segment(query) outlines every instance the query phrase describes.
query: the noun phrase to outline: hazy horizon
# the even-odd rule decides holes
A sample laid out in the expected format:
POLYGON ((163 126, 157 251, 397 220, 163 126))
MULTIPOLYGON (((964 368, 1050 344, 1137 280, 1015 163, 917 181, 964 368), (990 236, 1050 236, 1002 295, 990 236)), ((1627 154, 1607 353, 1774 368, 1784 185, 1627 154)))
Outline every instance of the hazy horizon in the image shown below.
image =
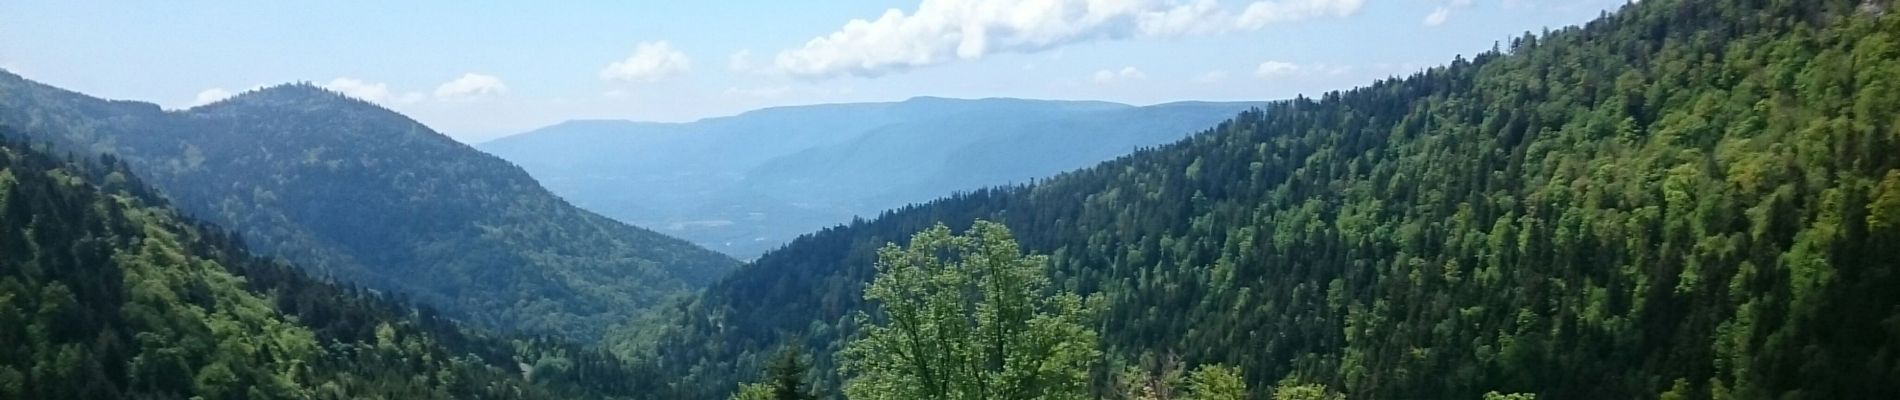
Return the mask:
POLYGON ((461 141, 475 143, 575 119, 686 122, 776 106, 897 101, 917 97, 1095 100, 1144 105, 1181 101, 1258 101, 1344 89, 1473 54, 1524 32, 1579 23, 1626 2, 1622 0, 1443 0, 1396 2, 1353 0, 1149 0, 1018 3, 981 0, 892 0, 788 4, 769 2, 511 5, 438 3, 423 7, 360 3, 312 5, 128 4, 106 7, 64 3, 15 4, 0 19, 0 67, 46 83, 98 96, 154 102, 168 108, 185 108, 265 85, 307 81, 401 111, 461 141))

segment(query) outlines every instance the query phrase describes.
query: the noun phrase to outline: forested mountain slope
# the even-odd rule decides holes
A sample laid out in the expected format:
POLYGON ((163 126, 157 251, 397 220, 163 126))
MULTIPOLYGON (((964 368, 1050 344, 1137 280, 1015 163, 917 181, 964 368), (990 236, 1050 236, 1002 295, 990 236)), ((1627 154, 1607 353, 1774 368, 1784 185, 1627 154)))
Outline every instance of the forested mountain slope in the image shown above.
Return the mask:
POLYGON ((456 142, 394 112, 306 84, 285 85, 246 93, 227 100, 183 111, 165 111, 146 103, 101 100, 0 73, 0 123, 19 127, 23 135, 66 152, 115 155, 190 215, 233 229, 263 253, 280 256, 314 272, 378 290, 393 291, 487 327, 560 334, 586 340, 673 295, 701 287, 737 264, 731 259, 681 241, 581 210, 548 193, 517 167, 456 142))
POLYGON ((113 157, 76 164, 47 156, 11 140, 20 133, 0 125, 0 344, 0 399, 267 399, 632 398, 657 394, 652 373, 628 368, 606 353, 543 340, 503 338, 476 334, 430 311, 410 308, 364 291, 313 280, 293 267, 248 254, 235 237, 197 224, 165 207, 165 202, 113 157))
POLYGON ((941 221, 960 231, 979 218, 1006 222, 1027 250, 1050 255, 1057 286, 1100 296, 1108 304, 1098 325, 1108 357, 1126 361, 1144 353, 1178 353, 1189 365, 1215 362, 1242 367, 1252 388, 1287 379, 1325 384, 1354 398, 1477 398, 1489 391, 1538 393, 1545 398, 1900 398, 1900 211, 1900 20, 1886 0, 1645 0, 1579 27, 1509 39, 1492 52, 1350 91, 1277 102, 1190 138, 1032 185, 981 191, 890 212, 882 217, 812 234, 755 261, 677 309, 652 355, 659 368, 688 375, 685 385, 718 396, 756 372, 761 359, 790 339, 812 349, 817 377, 836 388, 834 353, 852 326, 877 248, 941 221))
POLYGON ((1123 155, 1136 148, 1169 143, 1259 103, 1182 102, 1142 107, 1103 102, 1031 100, 1002 98, 962 99, 920 97, 898 102, 833 104, 771 108, 686 123, 657 123, 622 121, 571 121, 477 145, 480 149, 517 163, 552 190, 580 206, 632 224, 649 227, 740 258, 752 258, 805 233, 906 204, 926 201, 959 191, 1042 178, 1123 155))

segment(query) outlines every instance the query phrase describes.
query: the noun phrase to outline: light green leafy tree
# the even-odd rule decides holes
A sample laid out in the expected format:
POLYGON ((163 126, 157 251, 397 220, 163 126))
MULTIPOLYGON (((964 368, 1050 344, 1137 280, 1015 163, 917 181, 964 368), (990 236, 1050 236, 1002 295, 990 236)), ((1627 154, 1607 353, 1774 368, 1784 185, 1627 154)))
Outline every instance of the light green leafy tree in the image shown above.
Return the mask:
POLYGON ((763 383, 748 383, 743 385, 728 399, 733 400, 773 400, 773 386, 763 383))
POLYGON ((1272 391, 1272 400, 1343 400, 1345 395, 1331 391, 1326 385, 1314 383, 1301 383, 1288 376, 1277 384, 1272 391))
POLYGON ((855 399, 1086 399, 1089 372, 1098 358, 1097 334, 1086 326, 1092 310, 1079 295, 1051 290, 1045 271, 1045 256, 1024 256, 1006 226, 979 220, 965 235, 955 235, 942 224, 914 235, 908 247, 888 245, 879 251, 875 280, 865 289, 865 298, 874 305, 873 314, 859 315, 867 329, 843 350, 846 395, 855 399))
POLYGON ((1247 389, 1243 378, 1238 368, 1217 364, 1199 366, 1189 376, 1187 380, 1188 391, 1192 400, 1242 400, 1246 398, 1247 389))
POLYGON ((1181 360, 1172 354, 1160 356, 1149 354, 1142 357, 1138 366, 1131 366, 1116 374, 1114 398, 1124 400, 1242 400, 1247 398, 1247 389, 1240 369, 1220 364, 1206 364, 1196 367, 1193 371, 1184 373, 1181 360))
POLYGON ((1161 355, 1147 354, 1140 358, 1138 365, 1127 367, 1115 376, 1117 400, 1173 400, 1181 397, 1177 389, 1184 379, 1180 359, 1173 354, 1161 355))
POLYGON ((1496 391, 1492 391, 1483 395, 1483 400, 1534 400, 1538 397, 1534 394, 1528 393, 1500 393, 1496 391))

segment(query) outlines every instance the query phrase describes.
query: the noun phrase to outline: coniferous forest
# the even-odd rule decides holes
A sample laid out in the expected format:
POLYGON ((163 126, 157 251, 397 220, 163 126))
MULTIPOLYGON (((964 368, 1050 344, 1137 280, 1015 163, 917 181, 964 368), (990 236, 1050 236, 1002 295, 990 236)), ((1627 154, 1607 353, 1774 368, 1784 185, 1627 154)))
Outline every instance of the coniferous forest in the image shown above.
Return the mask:
POLYGON ((250 254, 237 237, 180 215, 113 156, 77 160, 50 156, 17 139, 17 131, 0 132, 0 227, 0 306, 0 375, 0 398, 15 399, 360 399, 625 397, 658 393, 656 374, 629 366, 606 353, 544 338, 496 336, 478 333, 433 311, 357 288, 316 280, 287 265, 250 254))
POLYGON ((661 369, 689 372, 685 387, 709 388, 708 399, 755 375, 780 346, 803 346, 814 358, 811 377, 831 388, 844 383, 835 354, 866 327, 858 318, 879 247, 941 222, 961 230, 980 218, 1006 223, 1028 251, 1048 255, 1052 287, 1101 297, 1105 305, 1092 325, 1100 334, 1104 369, 1093 376, 1098 392, 1114 386, 1106 371, 1156 358, 1239 367, 1250 387, 1313 383, 1351 398, 1478 398, 1489 391, 1533 393, 1549 398, 1900 398, 1900 307, 1895 270, 1900 264, 1900 140, 1894 119, 1900 103, 1900 24, 1881 1, 1648 0, 1581 26, 1502 40, 1494 51, 1350 91, 1274 103, 1185 140, 1030 185, 972 192, 808 235, 747 265, 673 312, 673 325, 650 350, 661 369))
POLYGON ((592 340, 676 296, 706 285, 738 262, 719 254, 651 231, 622 224, 572 206, 543 189, 517 167, 456 142, 388 109, 305 83, 271 86, 188 110, 165 112, 153 104, 99 99, 0 73, 0 123, 20 128, 18 135, 48 144, 62 152, 115 155, 190 215, 226 227, 254 245, 259 254, 288 260, 314 274, 379 291, 401 293, 419 303, 489 329, 592 340))
POLYGON ((1900 108, 1900 19, 1891 0, 1646 0, 1629 3, 1581 25, 1503 38, 1485 52, 1346 90, 1270 102, 1180 140, 1035 182, 963 192, 813 232, 744 264, 683 241, 582 211, 541 188, 524 171, 385 109, 307 84, 272 87, 184 110, 92 98, 0 72, 0 399, 418 399, 422 398, 781 399, 1900 399, 1900 108))

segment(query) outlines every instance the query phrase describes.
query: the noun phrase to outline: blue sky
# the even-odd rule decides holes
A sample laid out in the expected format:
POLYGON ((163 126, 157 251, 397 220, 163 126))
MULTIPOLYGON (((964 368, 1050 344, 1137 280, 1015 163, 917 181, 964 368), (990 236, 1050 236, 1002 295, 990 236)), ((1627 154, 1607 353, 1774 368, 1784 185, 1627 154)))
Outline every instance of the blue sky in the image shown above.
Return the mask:
POLYGON ((0 0, 0 67, 43 82, 103 97, 153 102, 178 109, 263 85, 305 80, 383 104, 462 140, 476 141, 572 119, 609 118, 660 121, 686 121, 776 105, 897 100, 915 96, 1089 99, 1145 104, 1185 100, 1267 100, 1348 88, 1481 51, 1522 32, 1582 23, 1626 0, 1047 0, 637 1, 465 2, 461 1, 97 2, 0 0))

